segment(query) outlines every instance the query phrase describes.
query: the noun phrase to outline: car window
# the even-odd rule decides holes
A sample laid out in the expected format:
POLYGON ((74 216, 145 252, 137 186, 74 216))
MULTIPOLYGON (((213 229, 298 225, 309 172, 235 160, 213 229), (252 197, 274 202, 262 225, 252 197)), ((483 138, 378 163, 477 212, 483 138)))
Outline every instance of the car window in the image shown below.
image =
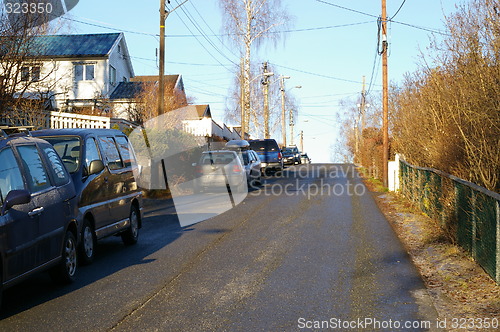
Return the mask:
POLYGON ((248 165, 249 163, 249 155, 248 151, 245 151, 241 153, 241 155, 243 162, 244 165, 248 165))
POLYGON ((106 160, 106 162, 110 170, 116 170, 120 169, 124 167, 123 162, 118 151, 114 138, 101 136, 99 139, 102 145, 102 151, 106 160))
POLYGON ((49 178, 39 154, 36 145, 24 145, 17 148, 21 157, 24 167, 27 172, 27 179, 28 185, 32 193, 38 192, 48 188, 51 186, 49 178))
POLYGON ((77 172, 80 162, 80 155, 81 143, 79 138, 75 136, 69 137, 41 137, 52 145, 59 155, 63 162, 67 170, 71 173, 77 172))
POLYGON ((0 168, 0 203, 3 204, 4 199, 11 190, 18 190, 25 189, 23 179, 18 164, 14 155, 11 148, 7 148, 0 151, 0 161, 1 159, 0 168))
POLYGON ((44 152, 46 155, 49 162, 49 170, 52 174, 54 178, 55 183, 57 186, 61 186, 69 182, 69 177, 67 173, 64 165, 58 155, 56 151, 51 147, 48 146, 44 148, 44 152))
POLYGON ((95 160, 101 160, 97 144, 94 138, 87 138, 85 145, 85 165, 88 170, 90 166, 91 162, 95 160))
POLYGON ((116 143, 118 144, 119 151, 123 160, 125 167, 131 167, 132 165, 133 160, 133 156, 129 148, 129 144, 127 138, 124 136, 118 136, 114 139, 116 139, 116 143))
POLYGON ((266 140, 262 141, 250 141, 249 143, 252 150, 259 151, 279 151, 279 147, 278 147, 276 142, 272 140, 266 140))
POLYGON ((234 161, 234 157, 235 155, 231 153, 207 153, 203 155, 201 159, 201 164, 209 164, 207 165, 214 164, 228 164, 234 161))

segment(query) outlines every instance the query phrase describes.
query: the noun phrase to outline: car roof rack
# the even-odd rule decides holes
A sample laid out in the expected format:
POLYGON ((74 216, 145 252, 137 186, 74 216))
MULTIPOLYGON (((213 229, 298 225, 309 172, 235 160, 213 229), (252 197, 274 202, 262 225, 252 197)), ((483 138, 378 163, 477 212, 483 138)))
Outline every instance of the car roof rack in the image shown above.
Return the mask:
POLYGON ((6 139, 7 138, 11 137, 32 136, 30 130, 34 130, 34 126, 10 126, 0 125, 0 138, 6 139))

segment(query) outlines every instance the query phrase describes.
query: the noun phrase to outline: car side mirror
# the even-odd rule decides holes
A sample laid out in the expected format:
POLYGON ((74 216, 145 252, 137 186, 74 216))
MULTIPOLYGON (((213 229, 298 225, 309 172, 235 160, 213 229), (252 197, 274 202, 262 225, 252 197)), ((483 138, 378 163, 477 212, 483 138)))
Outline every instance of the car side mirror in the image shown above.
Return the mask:
POLYGON ((0 215, 4 215, 9 209, 16 205, 26 204, 30 202, 31 200, 31 193, 25 190, 11 190, 7 195, 4 202, 0 215))
POLYGON ((92 161, 91 161, 89 166, 88 169, 88 175, 96 174, 100 172, 104 169, 104 162, 103 164, 102 160, 94 160, 92 161))

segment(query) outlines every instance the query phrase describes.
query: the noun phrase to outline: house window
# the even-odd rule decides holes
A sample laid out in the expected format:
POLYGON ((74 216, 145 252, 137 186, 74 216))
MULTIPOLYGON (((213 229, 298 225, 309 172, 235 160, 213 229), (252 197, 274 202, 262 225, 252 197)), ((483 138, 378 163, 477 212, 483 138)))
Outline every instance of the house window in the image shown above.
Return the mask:
POLYGON ((94 65, 86 65, 85 68, 85 76, 86 80, 94 80, 94 65))
POLYGON ((40 79, 41 67, 39 66, 35 66, 30 68, 29 66, 25 66, 21 67, 21 81, 26 82, 30 81, 30 77, 32 82, 38 82, 40 79))
POLYGON ((29 81, 30 73, 29 67, 22 67, 21 70, 21 81, 29 81))
POLYGON ((115 85, 116 81, 116 69, 114 67, 110 65, 109 76, 109 80, 111 85, 115 85))
POLYGON ((40 79, 41 67, 37 66, 36 67, 32 67, 31 75, 31 79, 33 82, 37 82, 41 80, 40 79))
POLYGON ((82 81, 84 80, 89 81, 94 80, 95 76, 94 64, 76 64, 75 63, 74 68, 75 81, 82 81))

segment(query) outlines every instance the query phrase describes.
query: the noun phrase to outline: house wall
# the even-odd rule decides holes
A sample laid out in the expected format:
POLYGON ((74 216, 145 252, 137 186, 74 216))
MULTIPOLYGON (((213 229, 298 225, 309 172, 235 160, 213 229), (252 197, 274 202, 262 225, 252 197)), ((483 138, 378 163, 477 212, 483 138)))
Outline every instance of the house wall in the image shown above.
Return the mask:
POLYGON ((108 61, 108 65, 105 79, 107 84, 106 88, 107 98, 112 93, 114 89, 118 86, 119 82, 127 81, 128 82, 133 75, 133 73, 127 61, 128 53, 126 45, 123 37, 113 48, 110 53, 108 61), (113 84, 110 83, 110 67, 108 66, 113 66, 116 70, 116 82, 113 84))
POLYGON ((124 38, 122 38, 112 47, 109 57, 93 58, 77 58, 49 59, 37 60, 32 63, 22 64, 30 67, 37 66, 41 66, 40 82, 36 83, 31 83, 25 97, 32 95, 39 95, 39 92, 48 92, 47 96, 52 96, 55 102, 53 106, 57 109, 62 110, 66 110, 66 100, 90 100, 98 98, 108 98, 119 83, 124 80, 129 81, 133 74, 131 66, 127 60, 128 56, 128 52, 124 38), (75 81, 74 66, 77 64, 94 64, 94 80, 88 80, 75 81), (110 65, 116 69, 116 82, 113 84, 110 83, 110 65))

